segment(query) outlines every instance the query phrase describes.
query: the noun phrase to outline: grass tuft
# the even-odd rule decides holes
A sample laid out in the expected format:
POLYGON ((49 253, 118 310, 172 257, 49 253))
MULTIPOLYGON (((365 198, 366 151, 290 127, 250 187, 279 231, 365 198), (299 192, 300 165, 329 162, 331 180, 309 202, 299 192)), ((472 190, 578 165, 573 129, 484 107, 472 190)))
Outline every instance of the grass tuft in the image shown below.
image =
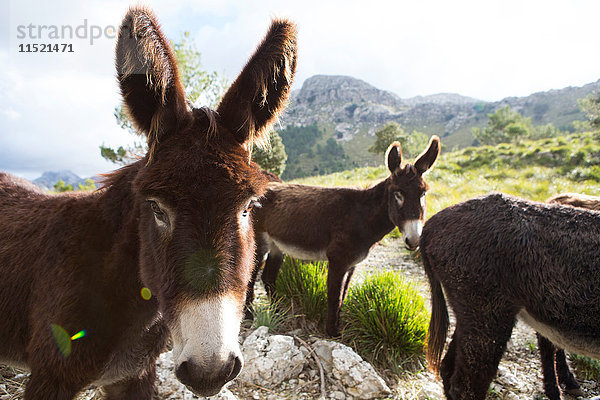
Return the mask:
POLYGON ((285 324, 288 318, 288 312, 289 308, 287 309, 282 305, 282 301, 280 300, 270 302, 266 299, 259 299, 253 303, 251 311, 253 316, 253 321, 252 325, 254 329, 263 326, 268 327, 270 332, 276 332, 285 324))
POLYGON ((398 272, 389 271, 368 275, 362 284, 350 288, 348 298, 343 310, 342 320, 345 325, 343 338, 364 357, 380 365, 390 368, 397 373, 401 370, 404 363, 415 356, 421 355, 426 336, 429 319, 429 314, 425 306, 423 298, 418 294, 415 284, 403 278, 398 272))
POLYGON ((574 354, 570 354, 571 363, 575 371, 578 378, 588 380, 600 381, 600 361, 595 359, 584 356, 574 354))
POLYGON ((325 321, 327 305, 327 270, 326 263, 322 262, 312 263, 305 263, 286 256, 284 260, 276 282, 276 290, 278 295, 286 297, 299 307, 307 318, 320 322, 325 321))

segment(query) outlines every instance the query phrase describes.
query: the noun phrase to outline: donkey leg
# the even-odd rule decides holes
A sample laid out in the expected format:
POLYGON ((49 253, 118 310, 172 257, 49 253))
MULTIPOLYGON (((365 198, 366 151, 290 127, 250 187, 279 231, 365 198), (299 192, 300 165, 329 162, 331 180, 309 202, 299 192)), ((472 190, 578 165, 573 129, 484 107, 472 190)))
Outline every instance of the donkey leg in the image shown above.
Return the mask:
POLYGON ((157 394, 155 385, 156 375, 156 368, 155 365, 148 369, 144 375, 137 377, 128 379, 109 385, 103 387, 106 400, 126 400, 130 399, 143 400, 152 400, 157 394))
POLYGON ((348 270, 346 265, 337 262, 330 259, 329 264, 329 268, 327 278, 327 311, 326 332, 329 336, 334 337, 340 336, 340 323, 339 321, 340 311, 344 298, 344 287, 345 289, 348 275, 348 270))
POLYGON ((254 290, 256 281, 265 257, 269 250, 268 245, 265 241, 257 237, 256 242, 255 261, 253 270, 250 282, 249 282, 246 296, 245 311, 245 318, 251 320, 253 319, 252 308, 252 303, 254 299, 254 290))
POLYGON ((163 319, 159 319, 152 326, 130 341, 126 341, 120 349, 114 352, 107 366, 101 379, 112 383, 102 386, 108 400, 123 400, 130 399, 151 400, 156 392, 155 384, 156 376, 156 361, 166 346, 171 333, 163 319))
POLYGON ((444 387, 446 395, 449 400, 484 400, 486 396, 489 386, 496 374, 498 366, 511 334, 514 323, 514 314, 509 311, 498 311, 504 313, 485 320, 475 315, 463 316, 469 320, 467 327, 458 320, 453 341, 456 341, 456 350, 453 373, 448 383, 444 382, 444 387), (513 319, 507 319, 504 315, 510 315, 513 319))
POLYGON ((266 260, 264 269, 262 275, 262 279, 266 292, 271 299, 275 294, 275 282, 283 261, 284 255, 279 249, 272 248, 266 260))
POLYGON ((30 379, 25 389, 24 398, 26 400, 70 400, 74 399, 78 392, 82 390, 85 386, 84 384, 67 383, 45 372, 32 370, 30 379))
POLYGON ((585 391, 584 393, 571 371, 567 363, 566 358, 565 352, 561 349, 557 349, 556 356, 556 365, 559 383, 565 385, 565 391, 569 394, 575 396, 585 396, 585 391))
POLYGON ((441 365, 440 371, 440 375, 444 384, 449 383, 452 376, 454 372, 455 367, 456 353, 456 340, 454 335, 448 347, 446 354, 443 359, 441 365))
POLYGON ((557 378, 556 361, 555 357, 556 353, 556 348, 550 341, 538 333, 536 333, 539 347, 543 374, 544 391, 549 400, 560 400, 562 399, 560 386, 557 378))
POLYGON ((342 298, 342 303, 345 298, 346 298, 348 291, 350 281, 355 271, 355 266, 349 267, 344 278, 344 284, 342 298))

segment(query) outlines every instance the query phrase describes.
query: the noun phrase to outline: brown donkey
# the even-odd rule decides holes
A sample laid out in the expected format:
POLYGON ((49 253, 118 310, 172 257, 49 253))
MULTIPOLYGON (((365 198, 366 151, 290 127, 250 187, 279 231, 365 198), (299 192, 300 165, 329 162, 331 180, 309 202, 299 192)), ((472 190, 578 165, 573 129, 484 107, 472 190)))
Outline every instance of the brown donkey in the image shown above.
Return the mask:
POLYGON ((402 165, 401 145, 395 141, 387 150, 385 160, 391 175, 380 183, 366 190, 343 188, 329 188, 271 183, 260 208, 255 208, 255 229, 257 240, 256 264, 247 302, 252 303, 253 285, 265 255, 269 253, 262 275, 262 279, 269 294, 273 295, 276 278, 282 263, 284 253, 297 258, 307 260, 329 260, 327 283, 328 297, 326 331, 331 336, 339 336, 339 312, 356 264, 368 256, 370 248, 396 226, 401 230, 407 248, 415 250, 418 245, 425 213, 425 194, 428 187, 422 175, 433 166, 440 152, 440 142, 438 136, 432 136, 428 147, 413 164, 402 165))
POLYGON ((48 195, 9 175, 0 174, 0 313, 3 323, 0 332, 0 360, 29 369, 32 375, 25 391, 25 399, 70 399, 91 382, 103 386, 108 399, 152 399, 154 388, 156 359, 171 333, 177 378, 198 395, 213 395, 238 374, 243 362, 238 342, 239 326, 253 263, 254 241, 249 209, 265 190, 266 180, 249 162, 249 147, 255 139, 261 139, 288 97, 296 62, 296 27, 283 20, 274 21, 265 38, 223 98, 216 112, 206 109, 191 109, 186 103, 174 56, 153 15, 143 8, 131 8, 122 22, 116 49, 117 77, 126 107, 140 132, 147 136, 149 151, 144 158, 111 174, 100 191, 84 194, 48 195))
POLYGON ((432 292, 432 310, 427 353, 430 369, 440 371, 447 399, 484 399, 509 339, 517 316, 558 347, 600 359, 600 295, 597 289, 600 285, 600 213, 572 207, 532 202, 500 194, 492 194, 447 208, 432 216, 425 225, 421 239, 421 254, 432 292), (449 325, 446 298, 456 315, 456 328, 440 369, 440 362, 449 325))

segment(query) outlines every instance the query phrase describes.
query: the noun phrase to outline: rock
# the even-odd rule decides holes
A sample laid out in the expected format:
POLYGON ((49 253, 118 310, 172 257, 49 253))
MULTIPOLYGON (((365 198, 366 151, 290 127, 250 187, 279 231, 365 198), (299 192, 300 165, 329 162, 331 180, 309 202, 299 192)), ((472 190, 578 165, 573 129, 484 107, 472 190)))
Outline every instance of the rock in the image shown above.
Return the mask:
POLYGON ((324 340, 318 340, 313 346, 315 352, 321 360, 328 376, 338 381, 348 395, 361 399, 370 399, 387 395, 391 393, 390 389, 369 363, 365 361, 349 347, 336 342, 324 340))
POLYGON ((242 346, 242 351, 244 358, 244 367, 238 379, 258 385, 266 387, 273 387, 288 379, 295 378, 301 373, 306 363, 306 358, 302 351, 295 345, 293 337, 281 335, 268 335, 268 328, 263 326, 258 328, 247 337, 242 346))
POLYGON ((340 400, 345 400, 346 398, 345 394, 343 392, 339 391, 334 391, 329 394, 329 398, 331 399, 340 400))
POLYGON ((433 382, 426 382, 422 387, 421 391, 419 393, 419 400, 438 399, 443 399, 444 397, 443 389, 440 384, 433 382))
POLYGON ((509 369, 502 365, 499 365, 497 375, 497 381, 504 386, 511 386, 515 388, 520 388, 522 385, 521 381, 513 374, 511 373, 509 369))

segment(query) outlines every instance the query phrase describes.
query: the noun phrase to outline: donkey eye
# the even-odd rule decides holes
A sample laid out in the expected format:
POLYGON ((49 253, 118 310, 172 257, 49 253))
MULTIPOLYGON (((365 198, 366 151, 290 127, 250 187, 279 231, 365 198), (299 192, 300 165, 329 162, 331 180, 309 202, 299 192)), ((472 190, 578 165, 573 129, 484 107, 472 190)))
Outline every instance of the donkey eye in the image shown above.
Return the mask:
POLYGON ((244 217, 248 217, 254 207, 260 207, 260 205, 257 200, 254 200, 250 201, 242 213, 243 218, 244 217))
POLYGON ((396 201, 400 207, 403 205, 404 200, 404 196, 399 192, 395 192, 394 195, 396 201))
POLYGON ((167 223, 167 216, 166 214, 155 201, 151 200, 148 200, 148 201, 150 208, 154 215, 157 220, 163 223, 167 223))

